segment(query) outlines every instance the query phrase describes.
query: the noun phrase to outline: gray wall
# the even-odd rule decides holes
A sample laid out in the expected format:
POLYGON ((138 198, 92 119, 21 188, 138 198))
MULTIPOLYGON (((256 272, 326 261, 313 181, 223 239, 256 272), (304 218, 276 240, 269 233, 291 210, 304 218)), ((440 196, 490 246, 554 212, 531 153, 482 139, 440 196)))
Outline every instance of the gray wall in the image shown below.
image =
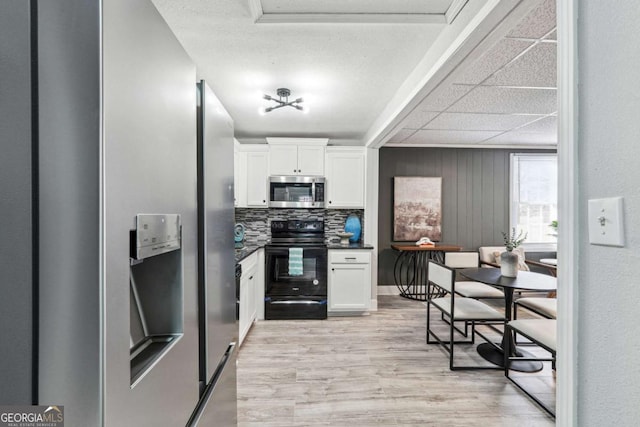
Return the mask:
POLYGON ((29 2, 24 0, 2 0, 0 4, 0 150, 0 216, 2 220, 0 246, 0 288, 2 292, 0 299, 0 387, 0 405, 31 404, 32 359, 32 286, 31 179, 31 107, 29 2))
POLYGON ((578 32, 579 108, 579 165, 580 229, 587 230, 587 199, 594 198, 624 196, 625 248, 618 248, 589 245, 587 232, 581 234, 579 243, 578 320, 579 328, 577 357, 578 405, 579 418, 576 424, 582 427, 638 425, 640 417, 640 368, 638 362, 640 351, 640 335, 638 331, 638 306, 640 299, 640 287, 638 281, 638 266, 640 262, 640 153, 640 81, 637 76, 640 65, 640 48, 637 42, 640 11, 637 0, 619 0, 614 7, 608 2, 579 2, 578 32))
POLYGON ((380 286, 393 284, 393 267, 397 254, 389 247, 393 243, 393 176, 411 176, 442 177, 442 243, 462 245, 465 249, 476 250, 479 246, 498 245, 502 243, 501 232, 509 229, 509 170, 510 154, 516 152, 520 153, 532 150, 430 148, 381 148, 380 153, 379 182, 379 196, 378 249, 379 253, 378 278, 380 286))

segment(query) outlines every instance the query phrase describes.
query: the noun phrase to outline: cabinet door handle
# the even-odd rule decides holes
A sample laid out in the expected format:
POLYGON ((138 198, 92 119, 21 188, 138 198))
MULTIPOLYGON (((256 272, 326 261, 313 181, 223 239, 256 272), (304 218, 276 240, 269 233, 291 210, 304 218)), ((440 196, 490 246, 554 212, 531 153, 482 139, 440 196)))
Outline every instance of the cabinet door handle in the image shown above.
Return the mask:
POLYGON ((330 269, 333 271, 335 271, 335 268, 330 269))
POLYGON ((253 280, 254 276, 251 276, 250 275, 249 280, 253 280))
POLYGON ((329 201, 329 204, 333 203, 331 202, 333 201, 329 201))
POLYGON ((266 203, 266 200, 263 200, 263 203, 266 203))
POLYGON ((343 259, 348 260, 356 260, 356 257, 346 257, 343 259))

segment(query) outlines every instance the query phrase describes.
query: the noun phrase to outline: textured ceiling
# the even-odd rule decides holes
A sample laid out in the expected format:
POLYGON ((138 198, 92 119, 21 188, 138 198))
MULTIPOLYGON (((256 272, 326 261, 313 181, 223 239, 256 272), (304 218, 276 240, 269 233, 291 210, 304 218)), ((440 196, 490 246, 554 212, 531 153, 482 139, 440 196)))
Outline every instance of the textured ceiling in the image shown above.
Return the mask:
POLYGON ((387 146, 469 145, 479 147, 498 146, 552 147, 557 145, 556 34, 555 0, 543 0, 538 3, 518 22, 514 23, 492 47, 482 52, 476 52, 475 59, 465 61, 409 113, 388 139, 387 146))
POLYGON ((396 146, 556 146, 556 65, 555 0, 522 0, 513 8, 514 0, 397 0, 317 0, 152 0, 197 66, 198 77, 206 80, 234 120, 236 136, 241 142, 265 142, 265 137, 328 137, 331 144, 347 145, 396 146), (453 42, 470 27, 475 14, 489 9, 489 4, 498 4, 489 13, 501 10, 498 24, 477 25, 465 40, 475 40, 475 48, 451 67, 453 71, 434 76, 429 64, 439 64, 443 71, 447 63, 442 46, 453 42), (262 98, 265 93, 274 96, 278 87, 291 88, 291 98, 304 97, 308 115, 290 108, 283 108, 261 116, 258 110, 271 104, 262 98), (505 17, 501 11, 512 10, 505 17))
MULTIPOLYGON (((394 94, 425 54, 445 25, 443 16, 441 24, 308 23, 254 24, 249 0, 152 0, 197 66, 198 77, 206 80, 234 120, 236 136, 241 142, 264 142, 264 137, 329 137, 332 143, 357 145, 394 94), (292 98, 303 97, 310 113, 304 114, 291 108, 283 108, 260 116, 259 109, 272 104, 262 98, 263 93, 275 96, 278 87, 290 88, 292 98)), ((329 6, 351 5, 355 7, 365 5, 365 1, 347 2, 339 1, 319 2, 270 0, 264 4, 270 8, 289 6, 299 13, 304 7, 327 11, 329 6)), ((452 0, 437 0, 426 3, 434 5, 433 12, 441 13, 452 0)), ((378 0, 369 2, 380 7, 390 2, 378 0)), ((407 1, 410 7, 421 2, 407 1)))

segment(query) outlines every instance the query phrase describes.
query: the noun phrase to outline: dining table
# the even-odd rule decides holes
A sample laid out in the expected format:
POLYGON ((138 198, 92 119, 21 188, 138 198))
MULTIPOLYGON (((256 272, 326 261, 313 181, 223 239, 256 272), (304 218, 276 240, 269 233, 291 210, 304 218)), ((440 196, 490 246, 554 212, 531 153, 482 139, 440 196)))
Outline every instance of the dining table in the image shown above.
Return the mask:
MULTIPOLYGON (((470 268, 459 270, 460 274, 468 279, 493 286, 504 290, 504 309, 507 324, 513 318, 513 300, 515 291, 533 291, 548 292, 557 290, 557 278, 549 275, 527 271, 518 271, 517 277, 508 277, 501 275, 501 268, 470 268)), ((477 346, 477 352, 486 360, 496 365, 504 367, 504 353, 502 349, 507 348, 514 349, 515 354, 510 356, 530 356, 532 355, 521 347, 515 347, 515 338, 512 334, 505 331, 498 349, 491 343, 483 343, 477 346)), ((538 361, 512 361, 511 369, 522 372, 536 372, 542 369, 542 363, 538 361)))

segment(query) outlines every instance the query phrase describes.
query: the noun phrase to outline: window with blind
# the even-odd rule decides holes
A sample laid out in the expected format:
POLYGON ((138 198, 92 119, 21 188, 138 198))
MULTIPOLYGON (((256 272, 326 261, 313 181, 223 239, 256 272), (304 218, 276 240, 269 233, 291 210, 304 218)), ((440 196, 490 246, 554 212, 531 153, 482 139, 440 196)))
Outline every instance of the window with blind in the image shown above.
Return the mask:
POLYGON ((510 226, 527 233, 527 238, 523 246, 528 250, 555 250, 557 239, 556 231, 549 225, 557 219, 557 198, 558 190, 557 155, 552 153, 546 154, 526 154, 511 154, 511 186, 510 219, 510 226))

